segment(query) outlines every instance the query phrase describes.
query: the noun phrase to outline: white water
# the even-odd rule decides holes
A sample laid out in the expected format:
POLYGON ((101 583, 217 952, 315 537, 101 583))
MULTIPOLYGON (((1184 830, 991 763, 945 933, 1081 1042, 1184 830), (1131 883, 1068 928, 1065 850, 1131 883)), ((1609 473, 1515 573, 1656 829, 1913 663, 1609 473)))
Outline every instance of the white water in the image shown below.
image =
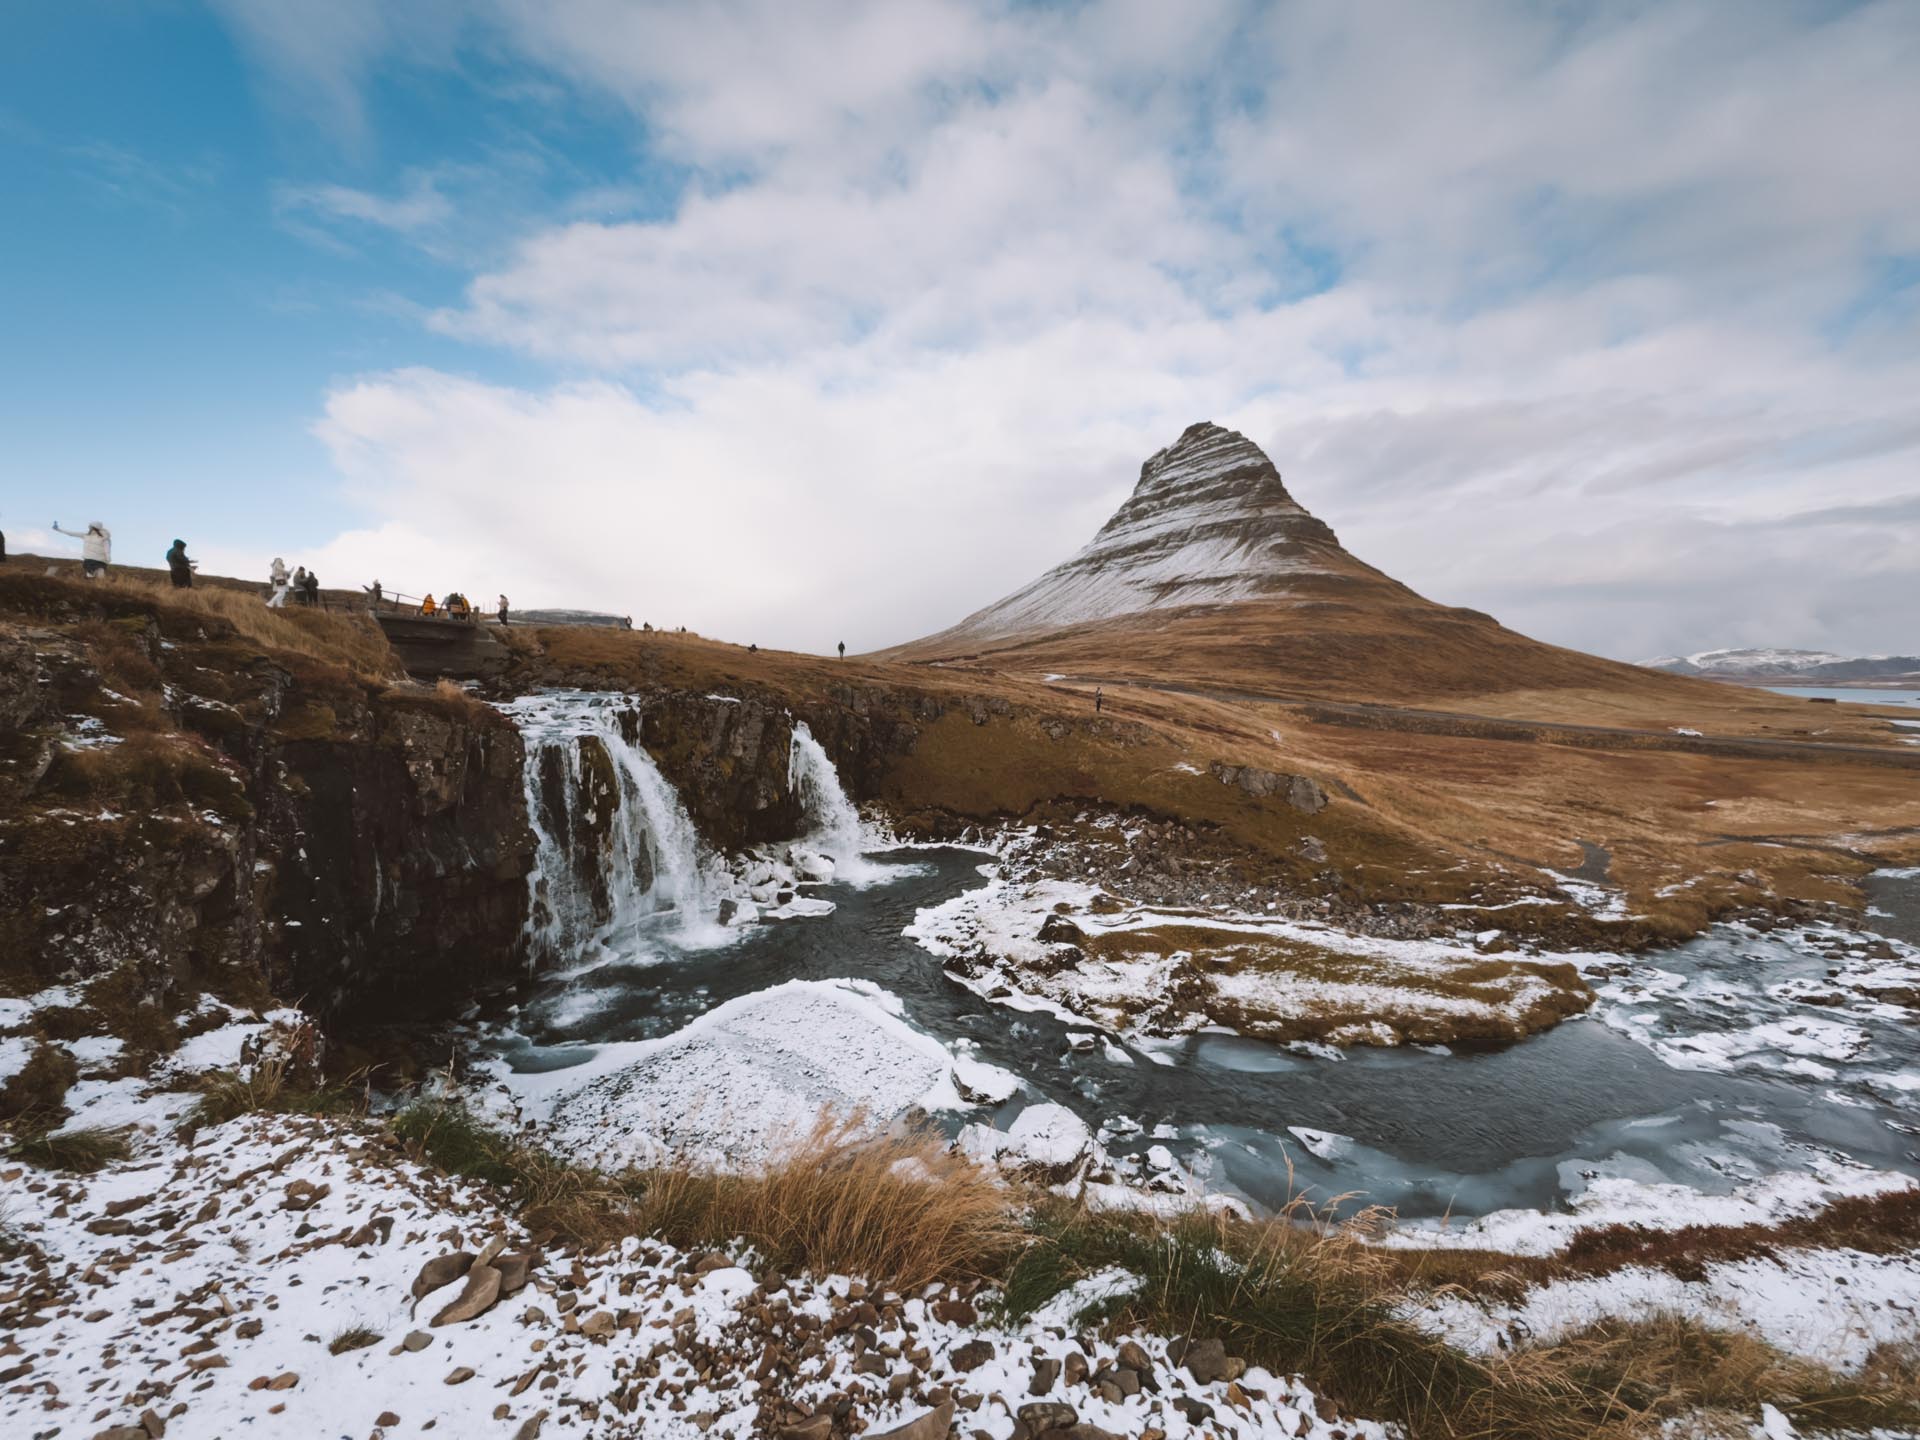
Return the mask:
POLYGON ((833 860, 835 880, 866 884, 891 873, 887 867, 872 864, 862 857, 870 847, 867 832, 854 805, 839 781, 836 767, 803 721, 794 721, 789 756, 789 783, 799 798, 808 829, 800 844, 816 850, 833 860))
POLYGON ((717 862, 705 852, 687 810, 639 741, 640 717, 625 696, 560 691, 527 696, 501 707, 521 729, 527 754, 523 771, 528 814, 537 841, 535 866, 529 878, 532 902, 527 931, 530 965, 548 958, 569 965, 605 949, 634 954, 644 949, 644 931, 661 927, 663 914, 680 944, 710 936, 721 876, 717 862), (610 761, 616 787, 605 838, 595 857, 574 854, 570 841, 580 809, 592 802, 582 741, 595 740, 610 761), (541 774, 557 755, 562 775, 557 814, 549 809, 541 774))

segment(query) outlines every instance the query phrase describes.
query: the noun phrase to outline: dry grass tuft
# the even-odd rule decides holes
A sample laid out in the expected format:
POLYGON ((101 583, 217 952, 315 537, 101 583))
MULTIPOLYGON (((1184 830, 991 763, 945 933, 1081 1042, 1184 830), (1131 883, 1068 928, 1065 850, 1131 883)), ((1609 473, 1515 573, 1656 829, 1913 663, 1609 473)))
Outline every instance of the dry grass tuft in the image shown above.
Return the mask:
POLYGON ((507 1186, 521 1206, 524 1223, 591 1247, 634 1234, 654 1235, 685 1248, 745 1243, 770 1264, 784 1269, 855 1274, 913 1289, 936 1280, 966 1280, 992 1275, 1015 1251, 1020 1234, 1005 1192, 993 1178, 951 1152, 943 1136, 918 1130, 875 1140, 860 1139, 848 1125, 825 1121, 790 1151, 756 1172, 730 1175, 688 1166, 665 1167, 614 1177, 566 1162, 488 1130, 459 1107, 422 1103, 397 1117, 394 1130, 446 1170, 507 1186))
POLYGON ((375 1345, 383 1338, 379 1332, 364 1324, 356 1324, 339 1331, 328 1343, 329 1353, 335 1356, 375 1345))
POLYGON ((648 1230, 684 1245, 718 1244, 739 1237, 779 1267, 868 1276, 911 1290, 938 1280, 972 1279, 994 1275, 1015 1252, 1020 1231, 1008 1210, 1008 1194, 994 1178, 959 1155, 935 1131, 913 1130, 877 1139, 861 1139, 851 1125, 824 1118, 809 1136, 761 1170, 736 1176, 680 1166, 636 1175, 641 1220, 648 1230))
POLYGON ((40 1134, 16 1139, 5 1151, 7 1158, 44 1168, 77 1173, 94 1173, 113 1163, 127 1159, 132 1153, 127 1130, 99 1127, 88 1127, 40 1134))

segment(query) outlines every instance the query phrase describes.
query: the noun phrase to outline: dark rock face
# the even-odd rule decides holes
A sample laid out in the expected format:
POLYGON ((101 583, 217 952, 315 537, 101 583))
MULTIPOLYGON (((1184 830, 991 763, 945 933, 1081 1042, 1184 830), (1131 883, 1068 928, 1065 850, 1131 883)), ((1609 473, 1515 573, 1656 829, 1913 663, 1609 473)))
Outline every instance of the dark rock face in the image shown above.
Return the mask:
POLYGON ((640 740, 668 780, 675 787, 702 837, 718 850, 737 850, 762 842, 794 837, 802 827, 801 809, 789 777, 793 718, 782 707, 759 697, 717 697, 682 691, 663 691, 636 697, 640 740))
POLYGON ((1210 766, 1210 772, 1223 784, 1237 788, 1255 800, 1276 796, 1303 813, 1316 814, 1329 804, 1325 790, 1311 777, 1277 773, 1250 766, 1238 766, 1215 760, 1210 766))
POLYGON ((462 697, 392 688, 320 667, 296 676, 241 644, 197 633, 164 634, 153 618, 125 617, 43 629, 0 625, 0 906, 0 967, 17 986, 76 982, 109 1028, 153 1049, 171 1042, 171 1013, 205 990, 240 1004, 291 1000, 332 1021, 443 1016, 476 991, 516 974, 533 844, 524 809, 520 736, 503 717, 462 697))
POLYGON ((298 996, 321 1016, 425 1019, 445 1016, 475 990, 512 978, 527 908, 532 836, 525 818, 521 739, 509 723, 480 706, 461 708, 394 693, 374 698, 343 739, 300 741, 279 748, 273 760, 284 781, 266 790, 265 829, 280 862, 268 906, 283 923, 273 973, 276 993, 298 996))

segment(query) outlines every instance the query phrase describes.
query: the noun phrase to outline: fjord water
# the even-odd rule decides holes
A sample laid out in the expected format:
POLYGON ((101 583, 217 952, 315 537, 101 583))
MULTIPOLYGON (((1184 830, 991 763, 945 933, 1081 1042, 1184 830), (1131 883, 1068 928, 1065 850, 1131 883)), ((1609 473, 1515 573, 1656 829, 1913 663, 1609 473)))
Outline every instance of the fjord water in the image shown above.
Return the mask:
POLYGON ((664 1036, 720 1003, 793 979, 867 978, 901 998, 908 1022, 943 1041, 970 1040, 979 1058, 1017 1073, 1030 1089, 1003 1107, 1001 1119, 1040 1098, 1070 1106, 1093 1126, 1123 1121, 1109 1146, 1117 1155, 1162 1142, 1209 1185, 1275 1208, 1296 1194, 1397 1207, 1404 1218, 1478 1214, 1509 1207, 1551 1208, 1601 1175, 1674 1182, 1718 1194, 1741 1182, 1838 1156, 1878 1169, 1920 1174, 1912 1112, 1899 1108, 1899 1076, 1920 1076, 1920 1049, 1906 1020, 1845 1015, 1868 1039, 1849 1061, 1813 1061, 1831 1077, 1773 1069, 1730 1073, 1674 1068, 1630 1030, 1652 1042, 1745 1029, 1793 1009, 1768 988, 1826 974, 1827 958, 1786 938, 1720 930, 1608 983, 1607 1019, 1580 1018, 1513 1045, 1449 1051, 1353 1049, 1340 1060, 1222 1034, 1197 1035, 1152 1048, 1072 1049, 1067 1032, 1093 1028, 989 1002, 945 975, 939 961, 902 934, 917 912, 979 883, 980 853, 937 848, 871 856, 863 882, 811 888, 838 906, 830 917, 739 928, 725 945, 684 948, 664 917, 627 932, 583 967, 544 975, 489 1041, 516 1069, 549 1069, 581 1062, 597 1043, 664 1036), (1310 1149, 1291 1129, 1319 1132, 1310 1149))

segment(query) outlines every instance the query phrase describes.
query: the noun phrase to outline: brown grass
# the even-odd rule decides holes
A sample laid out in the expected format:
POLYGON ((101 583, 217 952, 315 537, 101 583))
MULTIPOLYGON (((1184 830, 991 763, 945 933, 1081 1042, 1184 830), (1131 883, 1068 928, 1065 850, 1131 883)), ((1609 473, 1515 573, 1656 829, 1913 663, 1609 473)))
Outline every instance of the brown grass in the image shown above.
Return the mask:
POLYGON ((489 1131, 459 1107, 422 1103, 397 1117, 394 1130, 446 1170, 505 1186, 513 1195, 528 1226, 592 1248, 631 1234, 654 1235, 687 1249, 745 1243, 776 1268, 859 1275, 907 1288, 988 1275, 1011 1254, 1020 1232, 998 1181, 959 1157, 936 1132, 913 1131, 876 1139, 860 1138, 851 1127, 826 1120, 784 1154, 758 1170, 736 1174, 679 1164, 610 1177, 489 1131))
POLYGON ((403 672, 380 627, 365 615, 313 609, 267 607, 262 599, 236 590, 212 587, 183 589, 135 576, 117 574, 95 584, 133 594, 157 606, 219 621, 234 633, 268 650, 299 655, 336 665, 364 679, 389 680, 403 672))
POLYGON ((850 1128, 823 1121, 809 1136, 762 1170, 736 1176, 680 1166, 635 1175, 641 1219, 647 1230, 683 1245, 716 1244, 741 1236, 779 1267, 875 1277, 911 1291, 934 1281, 976 1278, 994 1273, 1012 1253, 1019 1229, 1007 1211, 1007 1193, 990 1175, 952 1152, 944 1137, 923 1130, 869 1140, 857 1138, 850 1128))

